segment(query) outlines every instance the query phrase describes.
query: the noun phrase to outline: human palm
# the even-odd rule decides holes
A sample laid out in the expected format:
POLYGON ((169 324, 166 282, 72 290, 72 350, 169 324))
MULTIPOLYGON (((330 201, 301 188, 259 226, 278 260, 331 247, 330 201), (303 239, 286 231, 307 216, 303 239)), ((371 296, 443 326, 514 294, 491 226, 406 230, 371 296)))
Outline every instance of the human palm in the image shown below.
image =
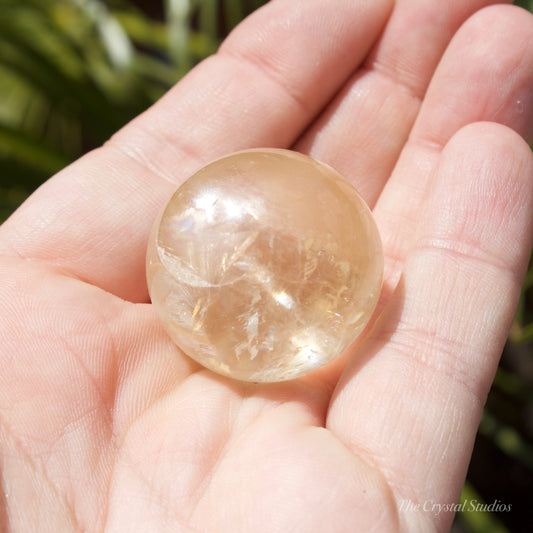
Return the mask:
POLYGON ((197 67, 154 107, 118 133, 108 144, 79 160, 46 183, 0 229, 1 275, 0 436, 0 531, 133 531, 280 532, 427 531, 448 529, 454 513, 437 511, 429 503, 453 503, 459 496, 483 406, 514 311, 531 246, 533 213, 532 158, 526 143, 531 128, 533 67, 533 22, 526 12, 506 5, 482 9, 490 1, 425 2, 420 0, 372 1, 273 0, 234 31, 218 53, 197 67), (208 160, 239 149, 259 146, 292 147, 333 165, 356 186, 374 210, 385 249, 385 281, 376 319, 368 334, 335 363, 296 381, 264 385, 230 381, 198 366, 167 339, 149 302, 144 274, 144 255, 151 222, 175 186, 208 160))

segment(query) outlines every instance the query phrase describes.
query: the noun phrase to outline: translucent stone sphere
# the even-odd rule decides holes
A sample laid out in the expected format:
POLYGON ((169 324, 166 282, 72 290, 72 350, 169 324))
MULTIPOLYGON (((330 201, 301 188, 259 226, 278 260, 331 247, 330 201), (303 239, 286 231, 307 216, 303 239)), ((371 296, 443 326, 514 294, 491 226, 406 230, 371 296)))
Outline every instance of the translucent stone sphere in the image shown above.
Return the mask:
POLYGON ((333 169, 299 153, 274 149, 261 149, 236 153, 208 164, 181 185, 161 212, 150 238, 147 257, 147 279, 152 302, 169 335, 185 353, 214 372, 240 380, 259 382, 283 381, 301 376, 326 364, 343 352, 359 335, 371 317, 381 289, 383 262, 381 241, 371 212, 354 188, 333 169))

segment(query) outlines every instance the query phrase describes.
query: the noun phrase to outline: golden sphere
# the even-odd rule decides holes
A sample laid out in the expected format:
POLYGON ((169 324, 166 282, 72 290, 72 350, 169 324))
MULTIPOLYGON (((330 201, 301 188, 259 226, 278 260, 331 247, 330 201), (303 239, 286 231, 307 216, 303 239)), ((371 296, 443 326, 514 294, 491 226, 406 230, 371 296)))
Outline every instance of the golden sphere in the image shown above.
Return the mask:
POLYGON ((292 379, 317 369, 340 355, 364 329, 376 306, 382 282, 383 256, 380 238, 371 212, 354 188, 330 167, 300 153, 276 149, 258 149, 235 153, 214 161, 197 172, 178 188, 160 214, 151 235, 147 255, 147 279, 152 302, 168 334, 185 353, 214 372, 240 380, 259 382, 272 382, 292 379))

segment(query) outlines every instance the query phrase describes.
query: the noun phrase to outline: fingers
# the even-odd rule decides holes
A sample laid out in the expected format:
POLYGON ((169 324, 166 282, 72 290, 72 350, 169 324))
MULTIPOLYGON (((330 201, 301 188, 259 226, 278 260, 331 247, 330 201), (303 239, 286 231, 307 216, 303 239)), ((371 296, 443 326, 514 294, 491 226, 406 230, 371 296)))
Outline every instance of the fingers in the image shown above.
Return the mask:
POLYGON ((124 129, 114 139, 121 147, 142 160, 173 182, 180 181, 200 164, 234 150, 267 145, 290 146, 302 130, 330 99, 364 58, 380 32, 390 11, 392 0, 370 2, 342 0, 332 10, 320 0, 279 1, 269 4, 236 29, 221 46, 217 55, 209 59, 166 95, 159 105, 135 121, 135 128, 124 129), (183 152, 193 157, 189 168, 184 169, 183 152))
POLYGON ((493 2, 489 0, 458 1, 445 3, 420 0, 398 0, 382 36, 365 62, 312 128, 306 133, 297 145, 298 149, 328 163, 338 170, 352 182, 370 205, 374 205, 384 185, 391 173, 408 136, 436 67, 451 38, 464 21, 477 10, 493 2))
POLYGON ((241 148, 259 146, 286 146, 293 142, 365 56, 382 29, 391 8, 392 0, 367 1, 341 0, 332 9, 322 0, 279 0, 269 4, 246 21, 229 39, 218 54, 202 63, 152 108, 115 136, 109 144, 66 169, 40 189, 0 230, 0 252, 56 263, 63 270, 129 300, 142 301, 148 299, 143 266, 150 225, 175 186, 208 160, 241 148))
MULTIPOLYGON (((339 384, 331 406, 327 424, 353 451, 384 472, 398 500, 452 502, 459 497, 481 413, 516 306, 533 239, 533 158, 529 148, 515 133, 503 126, 479 122, 460 130, 444 149, 421 216, 415 243, 407 255, 402 281, 369 337, 358 349, 339 384)), ((405 512, 402 520, 427 524, 433 517, 405 512)), ((442 521, 437 529, 445 529, 452 517, 443 513, 434 519, 442 521)))
MULTIPOLYGON (((478 12, 462 25, 446 51, 430 84, 409 139, 402 149, 402 153, 374 208, 374 212, 383 242, 385 257, 384 283, 378 307, 374 316, 378 316, 387 303, 398 282, 406 255, 413 241, 426 195, 431 183, 429 179, 439 161, 442 146, 459 128, 473 121, 491 120, 505 124, 527 137, 533 109, 532 94, 529 89, 533 84, 533 18, 527 11, 511 6, 492 6, 478 12)), ((360 150, 348 154, 347 166, 355 172, 351 177, 370 201, 387 179, 389 158, 395 151, 391 149, 389 133, 394 129, 392 123, 408 108, 397 100, 390 113, 373 113, 376 117, 374 131, 372 119, 364 114, 364 105, 353 108, 362 112, 360 119, 348 109, 333 116, 331 121, 346 120, 344 126, 351 121, 354 125, 344 144, 325 131, 318 136, 315 145, 331 148, 336 158, 334 144, 340 144, 342 151, 353 136, 361 143, 360 150), (367 165, 371 181, 360 180, 358 164, 367 165), (364 137, 368 131, 368 141, 375 146, 368 146, 364 137), (379 148, 384 148, 381 156, 379 148)), ((335 384, 349 354, 348 353, 319 372, 320 378, 335 384)), ((359 83, 376 83, 362 79, 354 82, 354 94, 359 83)), ((333 164, 337 166, 344 164, 338 158, 333 164)), ((378 88, 373 86, 373 93, 379 94, 378 88)), ((387 102, 389 95, 384 95, 382 100, 387 102)), ((367 95, 365 102, 373 101, 367 95)), ((402 93, 401 87, 397 87, 397 92, 402 93)))
POLYGON ((495 6, 480 11, 465 23, 454 38, 443 58, 432 81, 415 125, 401 156, 374 209, 383 240, 385 255, 385 280, 382 302, 383 305, 396 284, 419 221, 419 214, 430 184, 428 178, 438 162, 442 146, 463 126, 472 122, 486 120, 502 123, 514 129, 523 137, 528 138, 533 112, 533 94, 530 89, 533 84, 533 17, 524 10, 510 6, 495 6))

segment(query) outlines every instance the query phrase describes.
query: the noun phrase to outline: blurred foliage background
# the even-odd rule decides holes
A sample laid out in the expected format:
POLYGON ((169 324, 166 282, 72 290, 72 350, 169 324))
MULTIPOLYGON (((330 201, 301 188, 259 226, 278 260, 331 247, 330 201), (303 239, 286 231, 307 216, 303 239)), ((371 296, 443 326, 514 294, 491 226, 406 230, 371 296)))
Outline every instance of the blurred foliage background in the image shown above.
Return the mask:
POLYGON ((216 50, 223 37, 245 16, 265 2, 258 0, 168 0, 164 1, 90 0, 0 0, 0 211, 0 220, 4 219, 27 195, 47 177, 92 148, 101 145, 116 130, 156 100, 196 63, 216 50))
MULTIPOLYGON (((37 187, 51 175, 89 150, 102 144, 119 128, 154 102, 195 64, 216 50, 221 41, 241 19, 267 1, 257 0, 0 0, 0 223, 37 187)), ((479 430, 474 453, 461 501, 512 504, 512 512, 467 512, 458 514, 453 527, 454 532, 483 532, 532 531, 533 515, 530 509, 533 488, 533 269, 530 265, 523 289, 521 301, 479 430)), ((533 11, 533 0, 515 2, 533 11)))

